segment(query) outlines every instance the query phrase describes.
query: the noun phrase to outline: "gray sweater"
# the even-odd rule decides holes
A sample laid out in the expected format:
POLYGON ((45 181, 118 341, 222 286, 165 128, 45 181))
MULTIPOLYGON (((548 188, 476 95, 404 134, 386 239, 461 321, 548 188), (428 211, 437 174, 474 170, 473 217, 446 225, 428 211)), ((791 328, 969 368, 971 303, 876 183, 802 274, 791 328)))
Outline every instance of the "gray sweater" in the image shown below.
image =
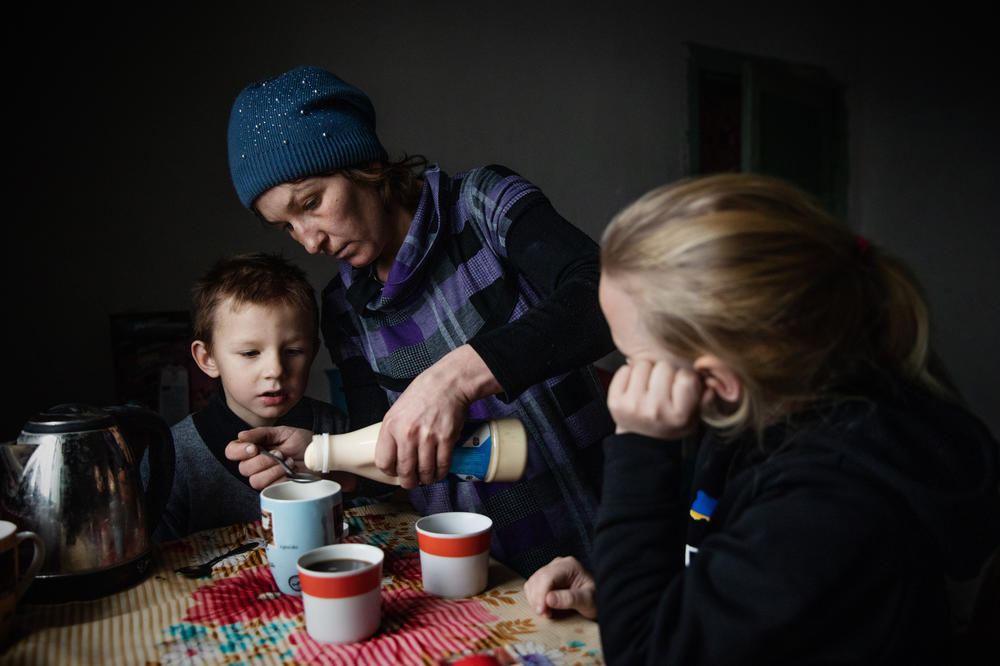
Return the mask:
MULTIPOLYGON (((228 470, 219 457, 226 446, 239 431, 251 427, 238 419, 217 396, 211 405, 201 412, 186 417, 171 428, 174 443, 176 463, 172 490, 161 519, 153 534, 153 541, 169 541, 202 530, 257 520, 260 516, 260 493, 250 486, 248 480, 238 474, 235 462, 228 470)), ((288 414, 295 419, 282 419, 277 423, 309 428, 314 432, 341 433, 347 430, 347 417, 330 404, 306 397, 288 414)), ((148 475, 148 467, 143 464, 143 476, 148 475)))

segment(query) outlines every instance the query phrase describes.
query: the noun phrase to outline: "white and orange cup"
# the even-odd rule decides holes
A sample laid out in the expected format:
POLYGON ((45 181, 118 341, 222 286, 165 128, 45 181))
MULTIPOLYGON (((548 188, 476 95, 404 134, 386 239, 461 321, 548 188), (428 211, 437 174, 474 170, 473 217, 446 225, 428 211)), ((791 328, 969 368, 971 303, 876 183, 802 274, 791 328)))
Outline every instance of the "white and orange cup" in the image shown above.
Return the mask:
POLYGON ((364 640, 376 632, 381 622, 381 587, 384 553, 380 548, 366 544, 344 543, 324 546, 312 550, 299 557, 297 566, 302 595, 307 633, 316 641, 326 643, 352 643, 364 640), (351 569, 330 571, 330 562, 342 562, 346 560, 352 562, 351 569))
POLYGON ((492 520, 485 515, 469 512, 445 512, 422 517, 416 523, 416 528, 420 557, 423 588, 428 593, 447 598, 464 598, 473 596, 483 591, 487 585, 489 566, 489 554, 492 520))

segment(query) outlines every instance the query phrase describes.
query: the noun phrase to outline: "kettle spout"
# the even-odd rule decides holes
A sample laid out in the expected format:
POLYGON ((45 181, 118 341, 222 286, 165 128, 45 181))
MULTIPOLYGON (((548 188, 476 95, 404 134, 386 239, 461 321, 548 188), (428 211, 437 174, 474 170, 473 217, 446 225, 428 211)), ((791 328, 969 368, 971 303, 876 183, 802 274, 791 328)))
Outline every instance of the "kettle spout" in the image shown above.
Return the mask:
POLYGON ((14 501, 18 496, 22 478, 27 462, 38 446, 33 444, 20 444, 13 442, 5 442, 0 445, 0 519, 11 520, 16 523, 20 517, 16 508, 17 502, 14 501))

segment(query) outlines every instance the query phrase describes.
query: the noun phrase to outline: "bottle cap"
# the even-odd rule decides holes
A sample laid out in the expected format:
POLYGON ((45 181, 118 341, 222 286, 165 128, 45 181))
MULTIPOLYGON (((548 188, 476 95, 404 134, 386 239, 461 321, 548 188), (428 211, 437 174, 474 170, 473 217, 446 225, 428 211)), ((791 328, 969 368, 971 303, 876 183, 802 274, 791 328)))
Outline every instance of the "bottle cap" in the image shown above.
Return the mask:
POLYGON ((527 457, 527 443, 525 430, 522 422, 515 418, 506 418, 490 421, 493 441, 493 453, 486 476, 485 481, 511 482, 519 480, 523 475, 526 467, 527 457))
POLYGON ((322 450, 326 444, 323 440, 322 433, 314 434, 310 443, 305 449, 303 457, 303 461, 306 467, 311 470, 320 470, 323 463, 323 454, 322 450))

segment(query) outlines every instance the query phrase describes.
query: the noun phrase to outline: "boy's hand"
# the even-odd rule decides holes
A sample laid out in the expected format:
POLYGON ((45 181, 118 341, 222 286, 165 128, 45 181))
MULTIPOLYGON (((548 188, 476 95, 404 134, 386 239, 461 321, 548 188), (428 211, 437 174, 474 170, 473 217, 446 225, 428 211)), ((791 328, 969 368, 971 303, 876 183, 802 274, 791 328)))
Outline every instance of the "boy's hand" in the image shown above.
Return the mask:
POLYGON ((690 369, 677 367, 664 360, 654 362, 642 360, 620 367, 616 372, 609 386, 607 403, 618 433, 631 432, 661 439, 671 440, 678 439, 693 432, 697 423, 703 391, 703 384, 698 374, 690 369))
POLYGON ((552 617, 552 610, 575 610, 585 617, 592 619, 597 617, 595 580, 577 559, 570 557, 557 557, 529 577, 524 586, 524 593, 529 603, 536 613, 548 617, 552 617))
MULTIPOLYGON (((285 479, 284 470, 275 462, 266 456, 258 454, 258 447, 269 449, 272 454, 283 457, 292 468, 306 468, 303 459, 305 450, 311 441, 313 434, 310 430, 288 426, 275 426, 271 427, 260 427, 238 433, 239 439, 229 442, 224 453, 229 460, 240 461, 239 472, 249 478, 252 488, 259 490, 285 479)), ((344 492, 353 492, 357 489, 358 478, 349 472, 333 471, 328 473, 324 477, 339 483, 344 492)))
POLYGON ((269 449, 274 454, 284 458, 294 469, 297 465, 304 468, 303 458, 305 449, 311 441, 313 434, 310 430, 288 426, 257 427, 238 434, 238 439, 229 443, 224 452, 229 460, 240 461, 239 468, 240 473, 249 478, 252 487, 259 490, 285 478, 284 471, 276 462, 258 453, 258 447, 269 449))

